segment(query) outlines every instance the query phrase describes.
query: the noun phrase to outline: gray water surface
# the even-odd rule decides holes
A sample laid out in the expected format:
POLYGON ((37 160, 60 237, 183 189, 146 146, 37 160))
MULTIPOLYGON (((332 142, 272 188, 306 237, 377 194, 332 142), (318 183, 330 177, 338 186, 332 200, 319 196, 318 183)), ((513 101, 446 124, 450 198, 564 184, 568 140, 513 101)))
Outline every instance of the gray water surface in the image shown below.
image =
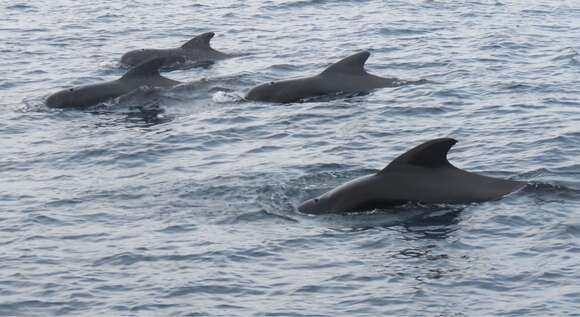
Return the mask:
POLYGON ((560 316, 580 316, 580 98, 580 3, 573 1, 496 2, 492 1, 146 1, 142 2, 41 0, 32 2, 0 1, 0 106, 3 111, 0 121, 0 316, 560 316), (499 201, 461 206, 411 206, 356 215, 307 216, 297 213, 299 203, 351 179, 374 172, 411 147, 438 136, 459 139, 449 159, 460 168, 492 176, 530 181, 530 186, 499 201), (213 48, 242 55, 207 67, 169 72, 165 76, 189 83, 170 90, 137 92, 87 110, 50 110, 43 105, 46 96, 60 89, 114 79, 125 73, 117 64, 124 51, 149 47, 177 47, 197 34, 214 31, 213 48), (368 72, 410 80, 427 79, 429 83, 375 91, 362 95, 282 105, 241 101, 243 95, 255 85, 274 80, 316 74, 335 61, 361 50, 369 50, 368 72))

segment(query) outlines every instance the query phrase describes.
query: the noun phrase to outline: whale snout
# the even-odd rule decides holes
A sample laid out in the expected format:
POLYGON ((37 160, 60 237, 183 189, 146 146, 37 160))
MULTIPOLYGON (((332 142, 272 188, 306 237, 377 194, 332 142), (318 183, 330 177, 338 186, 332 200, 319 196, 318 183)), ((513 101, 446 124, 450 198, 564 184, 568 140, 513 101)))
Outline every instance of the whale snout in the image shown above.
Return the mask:
POLYGON ((253 88, 246 94, 245 99, 255 101, 262 101, 267 100, 268 95, 267 88, 269 86, 273 84, 271 83, 266 83, 268 84, 263 84, 255 87, 253 88))
POLYGON ((124 54, 121 58, 121 64, 122 64, 126 66, 133 66, 137 65, 139 61, 143 59, 140 55, 143 55, 143 50, 134 50, 136 51, 131 51, 124 54))
POLYGON ((45 104, 49 107, 63 107, 68 106, 70 97, 70 94, 74 91, 71 87, 70 89, 57 92, 51 95, 46 99, 45 104))
POLYGON ((314 198, 308 200, 304 202, 298 207, 298 211, 302 213, 311 214, 318 214, 322 212, 323 212, 322 206, 321 206, 319 198, 314 198))
POLYGON ((302 98, 301 88, 294 79, 290 81, 272 82, 259 85, 253 88, 247 93, 245 98, 246 100, 272 102, 287 103, 296 101, 302 98))
POLYGON ((308 213, 310 202, 312 200, 309 200, 304 202, 298 206, 298 211, 302 213, 308 213))
POLYGON ((57 106, 57 98, 54 93, 53 95, 51 95, 46 99, 45 104, 49 107, 53 107, 57 106))
POLYGON ((133 67, 138 65, 146 61, 151 60, 158 57, 162 57, 157 50, 145 49, 134 50, 126 53, 121 57, 121 64, 128 67, 133 67))
POLYGON ((72 107, 85 106, 96 103, 96 101, 101 101, 95 98, 94 94, 91 90, 84 87, 75 87, 59 91, 51 95, 46 99, 45 103, 47 107, 56 108, 68 108, 72 107))

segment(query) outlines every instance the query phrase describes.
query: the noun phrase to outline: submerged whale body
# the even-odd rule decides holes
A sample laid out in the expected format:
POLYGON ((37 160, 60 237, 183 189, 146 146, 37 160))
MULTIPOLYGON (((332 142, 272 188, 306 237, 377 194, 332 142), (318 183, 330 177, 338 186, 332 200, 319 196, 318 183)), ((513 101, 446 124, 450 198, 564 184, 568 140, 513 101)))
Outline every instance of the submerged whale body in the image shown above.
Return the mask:
POLYGON ((161 76, 158 69, 164 64, 164 59, 154 59, 143 63, 129 70, 125 75, 118 79, 102 83, 69 88, 55 93, 47 98, 46 103, 47 107, 64 108, 90 106, 113 99, 142 87, 162 88, 171 87, 180 84, 180 82, 161 76))
POLYGON ((400 80, 396 78, 384 78, 370 74, 364 69, 365 63, 370 55, 366 50, 343 59, 327 68, 321 73, 315 76, 280 81, 263 84, 253 88, 248 93, 245 98, 248 100, 287 103, 299 101, 305 98, 343 93, 350 93, 363 92, 374 89, 389 87, 395 87, 407 84, 425 82, 423 81, 410 81, 400 80))
POLYGON ((140 49, 131 51, 124 54, 121 59, 121 64, 128 66, 134 66, 151 59, 156 58, 164 58, 164 62, 163 67, 170 67, 188 62, 211 62, 217 60, 228 58, 230 55, 214 50, 210 45, 210 40, 214 37, 215 33, 211 32, 207 32, 195 37, 181 46, 181 47, 169 49, 140 49))
POLYGON ((464 171, 452 165, 447 159, 447 154, 450 149, 457 141, 450 138, 441 138, 426 142, 414 148, 395 159, 386 167, 378 173, 361 177, 348 182, 316 198, 308 200, 299 206, 299 212, 314 214, 357 212, 390 207, 410 202, 416 202, 432 204, 441 203, 460 204, 496 200, 512 192, 525 186, 524 182, 494 178, 464 171))

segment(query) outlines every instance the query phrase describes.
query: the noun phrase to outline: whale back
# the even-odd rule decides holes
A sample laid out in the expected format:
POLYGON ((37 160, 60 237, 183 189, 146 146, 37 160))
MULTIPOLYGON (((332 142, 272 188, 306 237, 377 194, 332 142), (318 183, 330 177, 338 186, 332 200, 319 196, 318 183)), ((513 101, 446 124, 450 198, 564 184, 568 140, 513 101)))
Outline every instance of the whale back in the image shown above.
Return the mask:
POLYGON ((442 138, 429 141, 415 147, 399 156, 378 173, 360 177, 343 184, 326 193, 305 202, 298 208, 302 212, 318 214, 323 213, 336 213, 371 210, 377 208, 389 208, 395 205, 407 202, 432 203, 437 204, 442 203, 461 204, 494 200, 498 199, 525 186, 525 182, 495 178, 465 171, 454 166, 448 161, 447 156, 450 149, 457 141, 451 138, 442 138))
POLYGON ((502 179, 485 176, 463 170, 456 167, 449 162, 447 157, 449 150, 458 142, 451 138, 439 138, 421 144, 404 153, 395 159, 377 174, 390 189, 390 195, 403 200, 430 203, 462 203, 488 201, 498 199, 525 185, 523 182, 502 179))
POLYGON ((117 80, 88 85, 69 88, 50 95, 46 101, 47 106, 52 107, 62 108, 94 105, 122 95, 130 92, 142 86, 159 87, 170 87, 181 83, 161 76, 159 70, 162 66, 164 62, 164 58, 155 58, 140 64, 130 69, 127 73, 117 80))

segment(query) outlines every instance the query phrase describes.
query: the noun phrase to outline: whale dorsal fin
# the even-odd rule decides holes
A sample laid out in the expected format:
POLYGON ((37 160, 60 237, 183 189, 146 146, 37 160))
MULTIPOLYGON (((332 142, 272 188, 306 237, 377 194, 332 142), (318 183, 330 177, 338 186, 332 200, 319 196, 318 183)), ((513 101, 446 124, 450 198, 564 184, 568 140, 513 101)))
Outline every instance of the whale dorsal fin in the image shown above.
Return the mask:
POLYGON ((331 65, 322 72, 322 74, 332 74, 341 73, 361 75, 366 73, 364 66, 366 61, 371 54, 367 51, 363 51, 345 58, 331 65))
POLYGON ((182 46, 183 49, 209 49, 210 47, 210 40, 214 37, 215 33, 213 32, 208 32, 197 36, 190 40, 184 44, 182 46))
POLYGON ((436 168, 440 167, 451 166, 447 158, 447 154, 450 149, 457 141, 451 138, 439 138, 424 143, 410 150, 393 160, 389 165, 379 172, 379 174, 389 170, 394 169, 403 165, 410 165, 428 168, 436 168))
POLYGON ((160 76, 159 69, 163 66, 164 62, 164 58, 153 58, 138 65, 130 69, 121 79, 129 79, 137 77, 156 76, 160 76))

